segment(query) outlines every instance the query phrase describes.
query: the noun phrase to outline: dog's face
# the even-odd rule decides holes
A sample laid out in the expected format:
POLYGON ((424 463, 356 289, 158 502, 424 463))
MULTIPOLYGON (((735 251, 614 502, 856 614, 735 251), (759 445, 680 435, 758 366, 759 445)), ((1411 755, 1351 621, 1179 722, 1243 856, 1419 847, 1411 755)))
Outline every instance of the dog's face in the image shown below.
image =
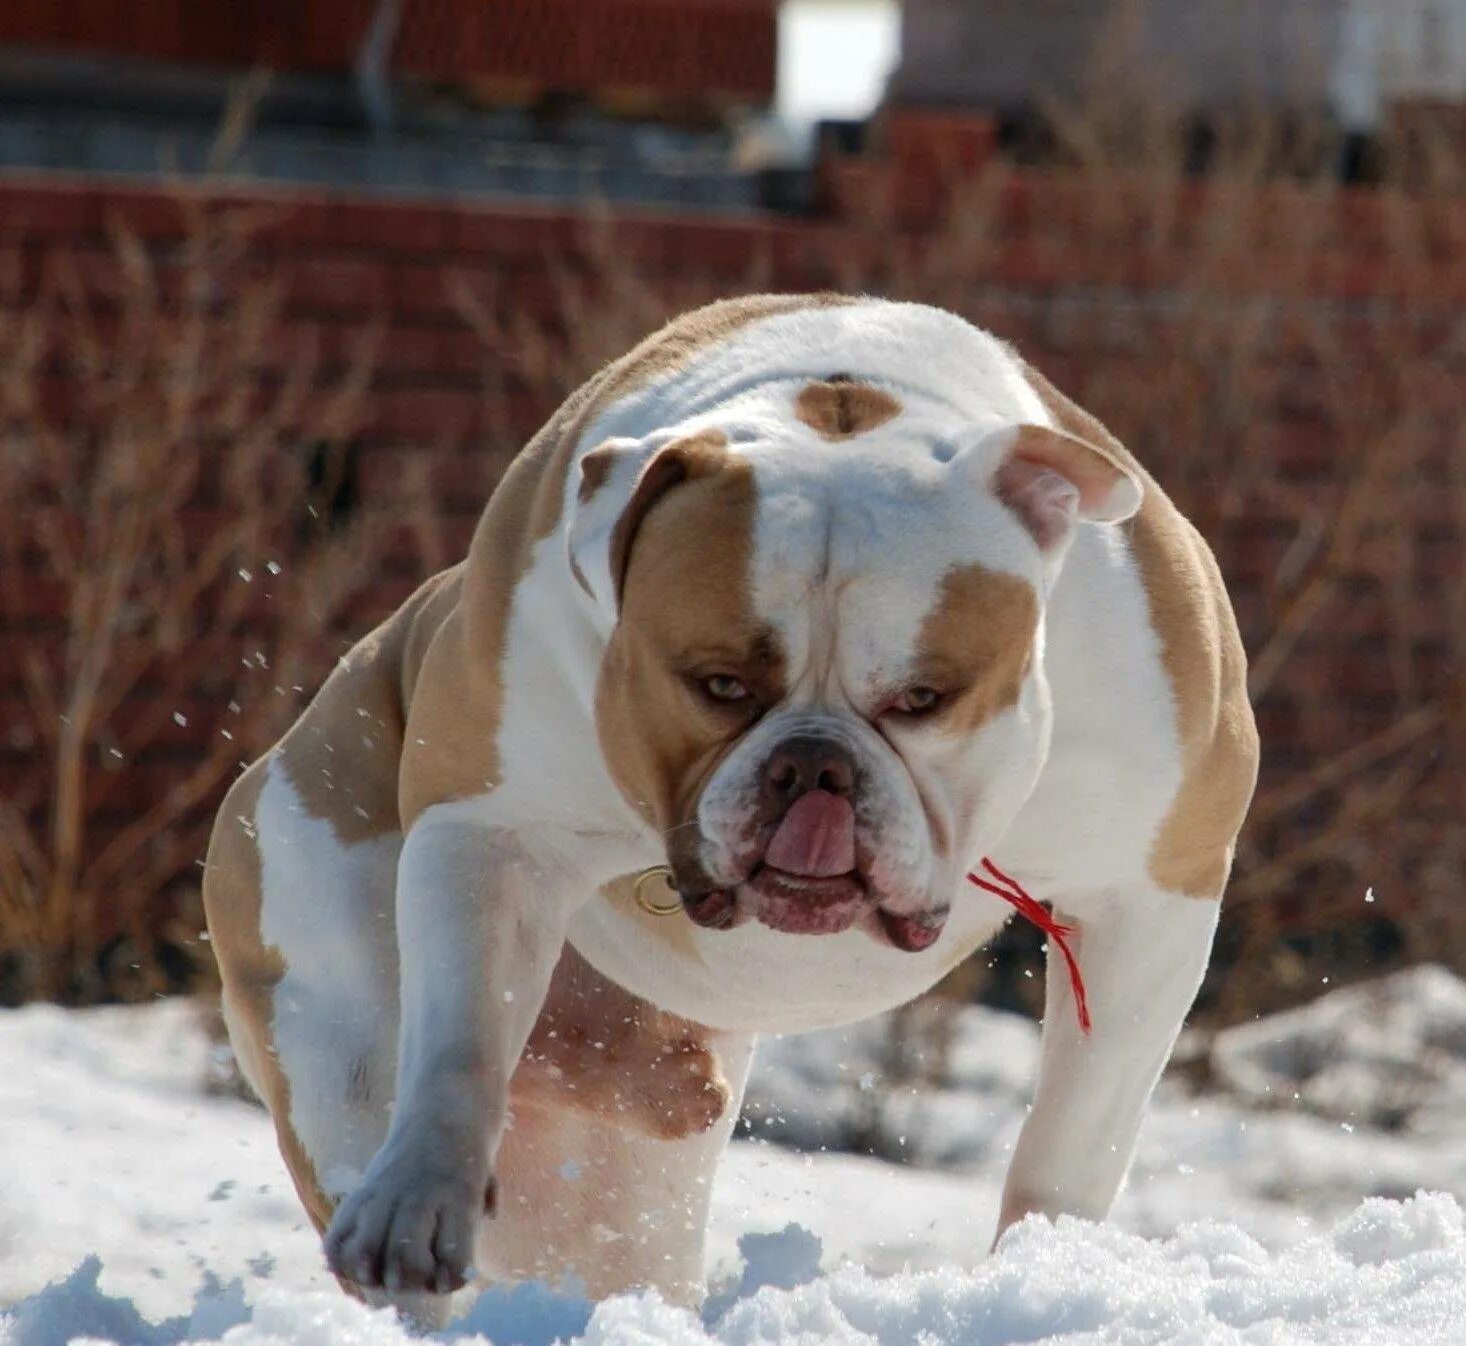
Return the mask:
POLYGON ((615 455, 630 460, 604 555, 618 613, 597 683, 597 726, 606 761, 626 799, 663 834, 673 882, 691 919, 711 929, 753 920, 788 933, 835 933, 857 925, 903 949, 919 950, 937 939, 967 868, 999 837, 1032 789, 1047 751, 1051 715, 1042 664, 1044 594, 1077 517, 1121 517, 1138 503, 1138 485, 1100 451, 1052 431, 1027 427, 955 439, 922 430, 905 416, 885 434, 834 445, 781 440, 764 432, 732 449, 724 432, 706 431, 655 448, 621 445, 587 455, 587 478, 614 490, 615 455))

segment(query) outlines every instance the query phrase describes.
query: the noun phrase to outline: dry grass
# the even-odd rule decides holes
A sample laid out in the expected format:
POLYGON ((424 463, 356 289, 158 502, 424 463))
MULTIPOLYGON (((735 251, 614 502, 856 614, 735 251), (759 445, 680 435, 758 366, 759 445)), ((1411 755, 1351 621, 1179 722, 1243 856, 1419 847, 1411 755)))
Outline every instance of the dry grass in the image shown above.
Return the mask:
POLYGON ((343 450, 354 433, 377 334, 365 330, 346 367, 324 376, 313 350, 282 335, 280 277, 247 272, 243 265, 260 222, 250 211, 210 209, 184 201, 188 240, 161 262, 122 230, 114 230, 105 287, 87 286, 79 258, 52 253, 38 294, 0 329, 0 496, 11 504, 0 542, 0 626, 20 699, 6 704, 7 781, 0 807, 0 942, 5 1000, 41 996, 80 1000, 145 993, 186 979, 199 922, 189 877, 205 845, 210 809, 227 780, 289 721, 339 645, 330 633, 347 602, 373 582, 381 540, 367 518, 336 528, 327 517, 343 450))

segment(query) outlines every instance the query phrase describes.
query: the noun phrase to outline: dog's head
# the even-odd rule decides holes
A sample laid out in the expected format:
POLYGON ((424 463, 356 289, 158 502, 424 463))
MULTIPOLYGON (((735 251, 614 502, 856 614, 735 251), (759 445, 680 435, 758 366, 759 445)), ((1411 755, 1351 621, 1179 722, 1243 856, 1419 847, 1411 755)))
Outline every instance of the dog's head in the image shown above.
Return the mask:
POLYGON ((572 561, 586 591, 614 618, 598 681, 596 721, 604 756, 623 795, 663 837, 673 881, 692 920, 721 929, 753 919, 790 933, 835 933, 857 925, 903 949, 920 950, 936 940, 966 870, 1000 836, 1034 786, 1047 751, 1051 715, 1042 659, 1045 598, 1078 520, 1122 520, 1140 504, 1140 483, 1105 451, 1056 430, 1029 424, 959 432, 908 414, 869 434, 842 439, 732 423, 599 446, 583 458, 579 513, 571 532, 572 561))

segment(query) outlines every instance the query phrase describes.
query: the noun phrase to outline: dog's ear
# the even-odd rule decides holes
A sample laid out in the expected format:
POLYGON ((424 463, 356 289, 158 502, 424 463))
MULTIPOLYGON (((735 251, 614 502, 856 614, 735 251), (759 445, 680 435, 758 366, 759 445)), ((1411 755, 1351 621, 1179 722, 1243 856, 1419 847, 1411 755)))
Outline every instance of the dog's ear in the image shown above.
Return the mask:
POLYGON ((668 492, 685 481, 715 474, 726 466, 728 457, 727 439, 720 431, 711 430, 675 437, 659 434, 644 440, 610 440, 581 457, 576 511, 569 533, 570 563, 578 584, 612 616, 618 611, 635 536, 648 513, 668 492))
POLYGON ((1135 473, 1107 450, 1062 430, 1026 423, 996 432, 979 448, 997 450, 996 455, 984 454, 991 467, 988 481, 996 497, 1014 513, 1044 553, 1052 551, 1069 535, 1075 521, 1118 522, 1130 518, 1140 507, 1144 488, 1135 473))

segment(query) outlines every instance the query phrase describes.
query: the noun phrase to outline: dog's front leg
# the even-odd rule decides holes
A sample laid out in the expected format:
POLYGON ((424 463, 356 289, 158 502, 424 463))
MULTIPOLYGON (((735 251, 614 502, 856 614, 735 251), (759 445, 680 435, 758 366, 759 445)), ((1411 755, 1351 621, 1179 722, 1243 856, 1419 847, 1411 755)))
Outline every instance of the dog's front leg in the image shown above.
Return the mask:
POLYGON ((534 1025, 563 944, 575 884, 545 849, 528 846, 513 833, 490 829, 464 818, 465 806, 448 803, 426 810, 406 838, 399 864, 396 908, 401 976, 401 1027, 395 1103, 389 1132, 361 1182, 338 1209, 324 1239, 328 1261, 335 1273, 364 1287, 381 1287, 393 1294, 417 1291, 444 1294, 463 1285, 471 1271, 476 1232, 493 1200, 492 1164, 506 1123, 510 1077, 534 1025))
POLYGON ((1143 1111, 1199 986, 1212 943, 1219 904, 1140 885, 1128 892, 1095 894, 1063 903, 1060 919, 1074 919, 1078 929, 1073 944, 1084 977, 1093 1023, 1089 1036, 1080 1031, 1065 963, 1052 945, 1049 950, 1042 1056, 1034 1103, 1022 1129, 1005 1185, 998 1234, 1029 1213, 1069 1213, 1096 1220, 1105 1217, 1130 1165, 1143 1111))

